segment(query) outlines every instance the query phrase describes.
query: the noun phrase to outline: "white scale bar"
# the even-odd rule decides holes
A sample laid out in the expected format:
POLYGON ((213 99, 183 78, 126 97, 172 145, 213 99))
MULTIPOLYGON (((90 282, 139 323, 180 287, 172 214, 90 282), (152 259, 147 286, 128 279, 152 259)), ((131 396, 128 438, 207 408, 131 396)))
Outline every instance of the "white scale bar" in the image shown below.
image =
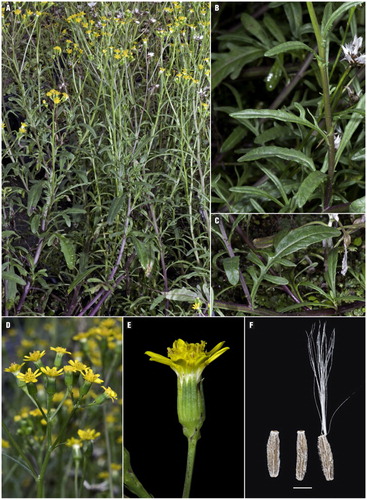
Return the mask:
POLYGON ((293 489, 311 489, 314 487, 293 487, 293 489))

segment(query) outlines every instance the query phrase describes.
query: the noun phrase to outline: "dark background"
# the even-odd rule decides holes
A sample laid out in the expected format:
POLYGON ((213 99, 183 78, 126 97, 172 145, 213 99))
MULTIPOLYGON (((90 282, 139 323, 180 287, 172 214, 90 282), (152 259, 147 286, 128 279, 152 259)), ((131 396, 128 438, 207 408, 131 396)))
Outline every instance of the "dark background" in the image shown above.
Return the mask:
POLYGON ((356 498, 365 497, 365 361, 364 318, 335 318, 321 319, 321 326, 326 320, 326 331, 329 336, 334 328, 336 332, 333 364, 329 378, 328 423, 335 409, 347 398, 351 396, 334 416, 328 436, 334 459, 334 481, 327 482, 323 475, 317 449, 317 438, 322 432, 313 394, 313 373, 309 362, 306 331, 310 331, 313 324, 319 325, 319 318, 246 318, 246 435, 246 497, 275 498, 303 497, 356 498), (266 460, 266 446, 270 430, 278 430, 280 434, 280 472, 278 478, 269 478, 266 460), (295 479, 296 448, 297 430, 305 430, 308 443, 308 466, 305 478, 301 483, 295 479), (293 490, 295 486, 311 486, 312 490, 293 490), (254 328, 249 328, 251 321, 254 328))
POLYGON ((206 410, 206 419, 201 430, 201 437, 198 442, 190 497, 235 498, 244 497, 244 323, 242 318, 124 318, 124 443, 131 456, 131 464, 135 473, 149 493, 156 497, 182 497, 187 453, 187 440, 178 421, 176 404, 177 388, 177 376, 169 366, 150 361, 148 356, 144 354, 147 350, 167 356, 167 347, 172 347, 173 342, 180 338, 191 343, 206 341, 208 352, 223 340, 229 349, 205 368, 203 373, 206 410), (130 321, 132 329, 127 328, 130 321))

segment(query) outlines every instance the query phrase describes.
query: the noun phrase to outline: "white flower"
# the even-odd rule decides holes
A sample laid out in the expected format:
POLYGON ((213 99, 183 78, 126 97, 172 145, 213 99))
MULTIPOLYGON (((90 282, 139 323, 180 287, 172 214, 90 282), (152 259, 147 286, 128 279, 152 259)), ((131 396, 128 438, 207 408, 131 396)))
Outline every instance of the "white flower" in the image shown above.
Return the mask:
POLYGON ((363 37, 357 37, 355 34, 353 41, 346 45, 342 47, 344 54, 344 58, 341 60, 345 60, 351 65, 365 65, 365 55, 359 53, 363 42, 363 37))
POLYGON ((87 5, 91 8, 93 8, 96 4, 98 2, 88 2, 87 5))
POLYGON ((342 136, 340 134, 334 133, 334 146, 336 151, 339 148, 341 141, 342 136))
POLYGON ((149 57, 153 57, 154 56, 154 52, 148 52, 147 55, 149 57))

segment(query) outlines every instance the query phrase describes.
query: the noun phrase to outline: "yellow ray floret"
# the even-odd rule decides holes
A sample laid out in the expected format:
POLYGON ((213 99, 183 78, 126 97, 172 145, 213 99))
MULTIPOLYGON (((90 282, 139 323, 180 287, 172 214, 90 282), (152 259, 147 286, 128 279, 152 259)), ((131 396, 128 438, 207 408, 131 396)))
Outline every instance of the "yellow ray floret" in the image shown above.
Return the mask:
POLYGON ((176 373, 179 376, 195 375, 199 377, 206 366, 223 354, 229 347, 222 348, 224 342, 218 343, 213 349, 208 352, 205 350, 206 342, 202 341, 199 343, 189 343, 179 339, 174 342, 172 348, 168 348, 168 357, 163 356, 150 351, 145 352, 150 358, 151 361, 155 361, 170 366, 176 373))

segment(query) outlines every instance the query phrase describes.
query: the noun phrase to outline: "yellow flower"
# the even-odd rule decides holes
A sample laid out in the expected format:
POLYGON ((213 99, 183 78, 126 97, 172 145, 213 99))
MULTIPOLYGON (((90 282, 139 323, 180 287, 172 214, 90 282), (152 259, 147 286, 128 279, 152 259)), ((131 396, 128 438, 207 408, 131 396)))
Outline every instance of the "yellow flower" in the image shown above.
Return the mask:
POLYGON ((150 358, 151 361, 155 361, 170 366, 176 373, 179 378, 194 377, 199 381, 202 373, 205 367, 225 352, 229 347, 222 348, 225 342, 220 342, 209 352, 205 351, 206 342, 202 341, 199 343, 188 343, 180 339, 173 342, 173 347, 167 349, 168 353, 168 357, 163 356, 150 351, 145 352, 150 358))
POLYGON ((81 444, 81 440, 73 437, 66 440, 65 444, 70 447, 76 446, 80 446, 81 444))
POLYGON ((50 377, 56 377, 62 374, 63 370, 61 367, 61 369, 57 369, 56 367, 49 368, 51 367, 45 366, 47 367, 41 367, 41 372, 50 377))
POLYGON ((38 369, 34 372, 32 372, 31 368, 28 368, 27 372, 25 373, 19 373, 16 377, 26 383, 30 383, 31 382, 36 383, 37 381, 37 376, 38 378, 41 374, 40 370, 38 369))
POLYGON ((77 360, 76 361, 70 360, 68 362, 75 371, 79 371, 80 372, 88 369, 87 365, 77 360))
POLYGON ((117 393, 110 388, 111 387, 105 388, 103 385, 102 387, 104 390, 106 395, 112 399, 112 400, 117 399, 117 393))
POLYGON ((67 351, 66 348, 60 347, 55 347, 57 348, 51 347, 50 346, 50 350, 52 350, 58 353, 67 354, 71 354, 71 352, 67 351))
POLYGON ((83 430, 79 429, 77 432, 79 436, 82 441, 89 440, 93 440, 97 438, 101 435, 100 432, 97 432, 93 429, 89 429, 83 430))
POLYGON ((64 373, 73 373, 77 371, 74 367, 67 365, 66 365, 62 368, 64 369, 64 373))
POLYGON ((27 129, 26 131, 26 127, 28 127, 27 123, 23 122, 21 122, 21 127, 19 128, 19 132, 22 133, 26 133, 27 129))
POLYGON ((21 9, 16 9, 15 8, 14 13, 17 15, 21 14, 22 10, 21 12, 21 9))
POLYGON ((13 362, 14 363, 11 363, 9 367, 4 370, 5 372, 9 372, 12 373, 17 374, 25 363, 19 364, 17 364, 13 362))
POLYGON ((2 440, 2 447, 5 448, 10 448, 10 444, 7 440, 3 439, 2 440))
POLYGON ((55 46, 54 48, 53 46, 53 50, 55 50, 55 52, 61 53, 62 51, 61 47, 59 46, 55 46))
POLYGON ((82 373, 84 380, 91 383, 99 383, 99 384, 103 383, 103 380, 99 378, 101 376, 98 374, 94 374, 94 372, 89 368, 85 370, 85 373, 82 373))
POLYGON ((192 309, 195 310, 201 310, 202 304, 201 300, 198 298, 196 298, 196 299, 193 305, 192 304, 192 309))
POLYGON ((113 470, 118 471, 122 469, 122 465, 120 464, 115 463, 111 463, 111 470, 113 470))
MULTIPOLYGON (((43 415, 40 409, 38 408, 29 412, 30 415, 35 417, 39 416, 43 416, 43 415)), ((43 408, 42 407, 44 414, 47 414, 47 409, 43 408)))
POLYGON ((23 359, 25 361, 30 361, 34 362, 38 361, 45 355, 46 351, 44 349, 42 352, 38 350, 37 350, 30 352, 29 355, 24 356, 23 359))

